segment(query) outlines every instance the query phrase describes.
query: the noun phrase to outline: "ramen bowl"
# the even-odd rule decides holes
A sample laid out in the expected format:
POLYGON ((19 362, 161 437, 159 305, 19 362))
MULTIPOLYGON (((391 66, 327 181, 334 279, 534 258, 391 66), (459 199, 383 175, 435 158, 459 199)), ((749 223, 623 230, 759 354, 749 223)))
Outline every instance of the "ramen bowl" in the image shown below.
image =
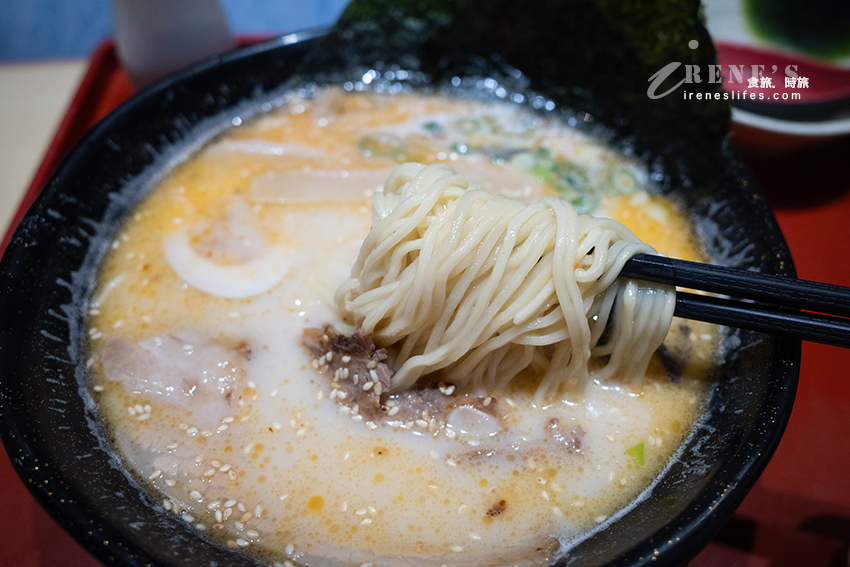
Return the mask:
MULTIPOLYGON (((213 137, 279 105, 281 88, 293 79, 323 33, 295 34, 222 56, 170 78, 130 99, 90 131, 59 167, 14 234, 0 268, 0 412, 3 442, 16 470, 38 501, 82 546, 106 564, 139 566, 264 565, 262 560, 218 544, 175 515, 169 514, 117 458, 93 401, 87 378, 88 304, 99 265, 121 223, 151 185, 213 137)), ((740 330, 725 333, 722 358, 707 407, 676 458, 639 502, 574 543, 557 565, 678 565, 690 559, 711 539, 737 507, 768 462, 781 437, 791 411, 800 363, 800 341, 740 330)), ((697 226, 709 255, 735 267, 791 276, 795 275, 790 255, 772 214, 742 161, 723 148, 721 182, 710 189, 671 188, 697 226)))

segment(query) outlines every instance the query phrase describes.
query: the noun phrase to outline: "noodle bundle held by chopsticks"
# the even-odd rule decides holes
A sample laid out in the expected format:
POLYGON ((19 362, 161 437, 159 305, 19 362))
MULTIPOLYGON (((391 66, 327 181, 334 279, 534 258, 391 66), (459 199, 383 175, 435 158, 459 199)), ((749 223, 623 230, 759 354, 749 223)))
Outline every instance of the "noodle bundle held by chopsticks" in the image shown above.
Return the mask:
POLYGON ((663 342, 671 322, 675 299, 675 288, 617 278, 623 264, 634 254, 656 252, 616 221, 578 214, 569 203, 551 196, 530 204, 481 191, 444 164, 426 165, 407 163, 396 168, 373 200, 371 228, 349 278, 337 291, 336 302, 362 333, 370 334, 377 345, 392 349, 396 363, 392 391, 408 390, 421 377, 440 370, 439 380, 496 393, 526 370, 541 378, 536 393, 539 400, 557 395, 560 388, 582 388, 589 378, 604 379, 616 373, 642 377, 655 349, 663 342))

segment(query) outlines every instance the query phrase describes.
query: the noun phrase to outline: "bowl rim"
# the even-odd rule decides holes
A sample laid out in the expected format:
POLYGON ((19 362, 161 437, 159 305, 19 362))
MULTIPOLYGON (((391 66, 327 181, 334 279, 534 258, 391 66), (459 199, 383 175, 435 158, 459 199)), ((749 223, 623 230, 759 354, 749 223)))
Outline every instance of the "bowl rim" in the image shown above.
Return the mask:
MULTIPOLYGON (((741 457, 741 467, 727 476, 724 489, 716 494, 707 494, 689 520, 683 522, 669 538, 661 538, 657 543, 650 540, 629 550, 614 564, 645 565, 655 564, 659 556, 667 563, 677 563, 688 560, 696 554, 685 542, 698 542, 697 552, 716 534, 758 478, 779 443, 791 412, 799 370, 801 344, 799 340, 778 339, 775 351, 782 354, 788 362, 784 376, 785 388, 774 393, 776 408, 783 410, 775 417, 773 427, 765 430, 757 439, 759 451, 741 457)), ((81 501, 76 495, 60 491, 48 491, 44 485, 61 485, 61 471, 34 466, 37 458, 30 449, 26 431, 21 431, 15 421, 10 386, 4 378, 5 371, 0 373, 0 436, 16 471, 41 506, 85 548, 102 562, 122 561, 129 565, 160 564, 142 549, 137 549, 114 527, 101 523, 95 526, 84 507, 77 507, 72 503, 81 501)), ((50 199, 55 198, 64 179, 71 175, 80 162, 90 158, 114 129, 120 127, 126 116, 136 109, 156 100, 169 90, 198 75, 213 72, 224 64, 232 64, 282 47, 301 43, 327 35, 327 28, 293 33, 214 57, 174 74, 134 95, 92 128, 64 159, 19 225, 0 263, 0 291, 4 294, 15 284, 10 267, 19 255, 26 254, 26 238, 20 235, 23 226, 37 224, 37 220, 49 207, 50 199)), ((729 155, 741 175, 748 176, 746 168, 734 154, 729 155)), ((10 357, 9 348, 0 349, 0 358, 10 357)), ((0 313, 5 313, 9 306, 0 306, 0 313)), ((0 337, 1 348, 5 341, 5 334, 0 337)), ((789 254, 789 271, 794 273, 789 254)))

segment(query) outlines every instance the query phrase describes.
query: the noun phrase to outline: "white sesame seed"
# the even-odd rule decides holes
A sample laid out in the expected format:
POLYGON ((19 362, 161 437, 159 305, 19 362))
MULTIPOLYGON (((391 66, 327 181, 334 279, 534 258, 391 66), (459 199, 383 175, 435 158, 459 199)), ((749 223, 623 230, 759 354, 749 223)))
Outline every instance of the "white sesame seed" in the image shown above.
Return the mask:
POLYGON ((370 421, 369 420, 366 424, 366 425, 369 429, 373 430, 377 428, 377 426, 374 422, 370 421))
POLYGON ((232 481, 238 480, 237 479, 237 475, 234 470, 230 470, 227 474, 228 474, 228 478, 232 481))
POLYGON ((128 413, 132 416, 133 416, 137 413, 136 412, 135 408, 131 407, 128 407, 128 413))
POLYGON ((205 477, 210 477, 214 476, 216 472, 214 468, 210 468, 202 475, 205 477))
POLYGON ((241 547, 247 547, 249 544, 249 542, 244 539, 240 538, 239 538, 236 540, 236 544, 241 547))
POLYGON ((373 360, 370 360, 367 364, 367 368, 369 369, 373 369, 377 368, 377 362, 373 360))
POLYGON ((170 487, 174 487, 176 485, 176 481, 173 479, 166 479, 164 483, 170 487))
POLYGON ((179 446, 180 445, 176 442, 173 442, 166 446, 166 447, 169 451, 177 449, 179 446))
POLYGON ((228 425, 226 424, 222 424, 217 427, 216 431, 219 432, 226 431, 224 430, 228 429, 228 425))
POLYGON ((361 415, 355 415, 351 416, 352 421, 353 420, 359 422, 363 420, 363 416, 361 415))
POLYGON ((467 508, 465 504, 462 504, 458 509, 458 514, 462 514, 466 511, 466 507, 467 508))
POLYGON ((541 491, 541 494, 544 499, 548 501, 549 500, 549 496, 547 491, 543 490, 545 491, 541 491))
POLYGON ((563 517, 563 513, 559 507, 552 507, 552 511, 556 516, 563 517))
POLYGON ((184 423, 181 423, 177 428, 183 431, 187 431, 189 429, 189 425, 184 423))
POLYGON ((283 425, 277 422, 273 422, 272 425, 272 427, 276 430, 281 430, 282 426, 283 425))
POLYGON ((469 535, 471 540, 480 540, 481 538, 481 536, 477 534, 473 533, 470 533, 469 535))
POLYGON ((372 519, 371 518, 367 518, 360 522, 361 525, 368 525, 372 523, 372 519))
POLYGON ((187 435, 195 436, 198 432, 198 429, 195 427, 189 427, 186 431, 187 435))
POLYGON ((203 524, 199 523, 195 525, 195 528, 200 531, 204 531, 206 530, 206 526, 203 524))
POLYGON ((393 406, 395 407, 391 407, 387 415, 391 417, 397 415, 401 409, 397 406, 393 406))
POLYGON ((96 385, 92 387, 95 392, 100 392, 104 391, 104 386, 100 385, 96 385))
POLYGON ((260 517, 262 516, 263 510, 262 506, 258 504, 255 508, 254 512, 255 516, 260 517))
POLYGON ((455 467, 457 466, 457 464, 453 459, 449 458, 445 461, 448 466, 455 467))
POLYGON ((288 555, 292 555, 294 552, 294 544, 291 543, 287 545, 285 549, 285 553, 288 555))
POLYGON ((170 500, 169 499, 165 499, 162 501, 162 505, 165 510, 170 511, 172 510, 172 504, 170 500))
POLYGON ((246 533, 249 537, 253 537, 254 538, 259 537, 260 533, 255 530, 247 530, 246 533))
POLYGON ((317 400, 322 400, 324 397, 324 392, 321 390, 320 389, 317 393, 317 400))
POLYGON ((244 524, 251 520, 253 518, 253 514, 249 512, 245 512, 240 518, 240 522, 244 524))
POLYGON ((148 478, 149 480, 153 480, 159 477, 162 473, 161 469, 156 469, 150 474, 148 478))
POLYGON ((382 389, 383 387, 381 383, 377 382, 378 383, 375 383, 374 391, 377 396, 380 396, 382 393, 382 389))
POLYGON ((344 501, 341 507, 341 511, 346 513, 348 506, 346 501, 344 501))
POLYGON ((424 428, 423 429, 428 427, 428 422, 424 420, 420 419, 419 419, 415 421, 415 425, 420 428, 424 428))
POLYGON ((236 506, 238 510, 242 512, 246 512, 247 510, 246 506, 241 502, 238 502, 236 506))
POLYGON ((307 429, 305 428, 301 428, 303 429, 299 429, 296 433, 297 436, 303 436, 305 433, 306 435, 307 429))
POLYGON ((455 390, 455 385, 451 385, 447 387, 446 386, 445 393, 447 395, 452 395, 455 390))
POLYGON ((458 545, 456 545, 451 548, 453 552, 461 552, 463 551, 463 547, 458 545))
POLYGON ((220 467, 220 471, 223 472, 227 472, 229 469, 230 471, 231 466, 230 464, 225 464, 220 467))
POLYGON ((194 517, 189 514, 183 514, 182 517, 182 519, 188 523, 193 523, 195 519, 194 517))
POLYGON ((486 397, 483 402, 483 406, 485 407, 489 406, 492 401, 492 398, 490 397, 486 397))
POLYGON ((375 369, 369 371, 370 377, 373 382, 379 382, 379 377, 375 369))
POLYGON ((226 507, 223 512, 223 519, 226 521, 232 514, 232 508, 228 507, 226 507))
POLYGON ((224 505, 226 508, 230 508, 237 504, 237 501, 232 499, 225 502, 224 505))
POLYGON ((604 522, 607 518, 608 517, 604 515, 600 515, 595 518, 595 521, 598 523, 604 522))
POLYGON ((343 355, 341 361, 342 359, 342 362, 347 364, 348 363, 351 361, 351 357, 348 355, 343 355))

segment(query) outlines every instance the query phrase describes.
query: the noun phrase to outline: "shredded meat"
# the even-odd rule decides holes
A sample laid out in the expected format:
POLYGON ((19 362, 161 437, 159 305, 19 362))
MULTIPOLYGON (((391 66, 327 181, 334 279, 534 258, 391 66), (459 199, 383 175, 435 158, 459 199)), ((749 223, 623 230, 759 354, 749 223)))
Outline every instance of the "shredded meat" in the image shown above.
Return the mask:
MULTIPOLYGON (((303 331, 302 344, 314 356, 314 365, 319 372, 332 376, 332 389, 344 392, 342 399, 352 406, 357 405, 360 413, 370 419, 379 417, 383 399, 387 398, 391 383, 392 371, 384 362, 387 357, 386 350, 376 348, 370 336, 358 334, 350 336, 339 334, 328 324, 323 329, 312 328, 303 331)), ((332 397, 339 399, 338 393, 332 397)))
POLYGON ((581 453, 582 444, 582 440, 586 432, 579 426, 574 427, 567 432, 560 427, 560 421, 556 418, 551 418, 547 424, 546 428, 553 438, 565 447, 571 452, 581 453))
POLYGON ((452 410, 463 405, 474 408, 498 419, 502 418, 498 400, 456 393, 454 386, 441 383, 390 395, 392 369, 386 364, 387 354, 385 349, 377 348, 370 336, 361 334, 347 335, 338 333, 329 324, 322 328, 310 328, 303 331, 302 344, 313 357, 313 365, 321 373, 331 378, 331 396, 339 403, 348 407, 354 416, 358 414, 373 422, 383 421, 393 423, 401 423, 435 432, 444 427, 452 410))

